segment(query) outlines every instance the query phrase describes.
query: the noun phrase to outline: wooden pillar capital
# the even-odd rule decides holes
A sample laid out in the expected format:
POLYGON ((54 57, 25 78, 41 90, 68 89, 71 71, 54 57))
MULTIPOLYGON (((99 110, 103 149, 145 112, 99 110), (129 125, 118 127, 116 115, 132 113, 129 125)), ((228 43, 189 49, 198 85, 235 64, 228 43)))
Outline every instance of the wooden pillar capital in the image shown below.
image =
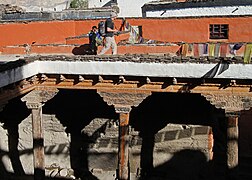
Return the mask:
POLYGON ((20 99, 24 102, 26 102, 27 108, 32 109, 36 109, 42 106, 43 104, 44 103, 51 99, 57 94, 58 90, 56 89, 50 89, 46 90, 34 90, 30 92, 20 99))
POLYGON ((137 107, 142 101, 150 95, 151 95, 151 92, 149 91, 137 91, 113 90, 97 90, 97 92, 103 99, 108 105, 112 105, 115 107, 115 111, 118 113, 125 113, 130 112, 132 106, 133 106, 137 107))
POLYGON ((206 99, 208 101, 217 108, 219 108, 224 109, 227 114, 230 115, 234 115, 237 113, 239 114, 240 111, 245 110, 249 110, 252 106, 252 97, 248 96, 245 96, 237 94, 218 94, 206 93, 202 93, 202 97, 203 95, 206 99))
POLYGON ((124 106, 118 105, 114 105, 115 109, 115 112, 118 113, 130 113, 131 109, 131 106, 124 106))
POLYGON ((26 102, 26 105, 28 109, 38 109, 42 107, 44 105, 42 103, 38 102, 26 102))
POLYGON ((241 114, 241 112, 240 111, 232 112, 228 111, 230 112, 225 112, 225 116, 228 117, 238 117, 239 118, 241 114))

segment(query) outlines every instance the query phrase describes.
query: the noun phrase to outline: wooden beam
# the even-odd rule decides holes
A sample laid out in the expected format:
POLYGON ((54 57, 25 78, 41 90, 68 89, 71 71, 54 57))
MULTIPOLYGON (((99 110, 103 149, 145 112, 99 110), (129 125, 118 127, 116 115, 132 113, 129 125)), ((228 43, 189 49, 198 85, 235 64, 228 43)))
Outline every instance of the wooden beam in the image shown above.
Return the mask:
POLYGON ((14 98, 24 94, 33 90, 36 87, 33 85, 29 85, 31 86, 28 86, 24 88, 20 89, 22 88, 17 87, 14 89, 8 89, 2 91, 4 92, 0 93, 0 104, 1 104, 14 98))
POLYGON ((105 80, 95 83, 94 84, 91 80, 85 79, 85 81, 80 81, 78 84, 73 81, 67 81, 61 82, 57 84, 55 79, 48 79, 48 81, 44 81, 37 85, 37 87, 41 86, 42 87, 47 87, 63 89, 95 89, 99 90, 106 89, 118 89, 145 90, 155 92, 173 92, 178 93, 176 92, 185 93, 199 93, 230 94, 237 94, 241 95, 243 94, 247 96, 252 96, 251 89, 250 85, 238 85, 229 87, 221 88, 221 84, 208 84, 206 83, 195 86, 185 83, 178 83, 173 84, 173 82, 167 85, 163 82, 159 82, 159 83, 151 81, 151 83, 147 83, 139 86, 139 81, 133 82, 123 80, 123 77, 121 77, 121 81, 119 78, 119 83, 116 83, 111 80, 105 80))

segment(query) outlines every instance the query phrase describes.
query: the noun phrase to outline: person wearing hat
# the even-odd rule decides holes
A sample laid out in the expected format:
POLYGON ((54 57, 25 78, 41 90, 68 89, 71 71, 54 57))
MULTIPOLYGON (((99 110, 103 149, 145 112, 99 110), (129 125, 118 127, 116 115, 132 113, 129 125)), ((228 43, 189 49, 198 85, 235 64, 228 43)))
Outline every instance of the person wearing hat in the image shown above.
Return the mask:
POLYGON ((110 17, 111 18, 106 19, 105 24, 105 42, 104 46, 100 52, 97 54, 100 55, 105 54, 110 48, 111 46, 112 50, 112 54, 114 55, 117 54, 117 45, 115 41, 114 34, 115 34, 119 31, 116 29, 115 30, 114 20, 116 19, 117 15, 115 12, 111 12, 110 17))

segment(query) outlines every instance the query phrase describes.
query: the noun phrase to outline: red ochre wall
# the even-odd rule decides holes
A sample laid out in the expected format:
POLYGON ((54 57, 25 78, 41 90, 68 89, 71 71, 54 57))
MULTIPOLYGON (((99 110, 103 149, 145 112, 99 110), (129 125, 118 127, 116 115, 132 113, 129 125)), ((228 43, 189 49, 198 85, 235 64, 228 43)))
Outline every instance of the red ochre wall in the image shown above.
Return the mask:
MULTIPOLYGON (((217 40, 209 40, 209 24, 229 24, 229 40, 218 40, 216 41, 231 42, 252 42, 252 17, 215 18, 169 18, 165 19, 155 18, 135 18, 137 19, 130 18, 126 20, 133 26, 142 26, 143 36, 145 39, 149 39, 170 42, 186 42, 190 43, 213 42, 217 40)), ((76 21, 73 20, 69 21, 54 21, 32 22, 0 23, 0 48, 5 46, 16 45, 31 44, 33 41, 37 44, 65 44, 66 40, 65 38, 77 36, 88 33, 93 25, 97 25, 100 20, 78 20, 76 21)), ((121 19, 116 19, 116 27, 120 28, 121 19)))
POLYGON ((128 20, 131 25, 135 25, 142 26, 143 32, 143 37, 147 39, 151 39, 156 40, 172 42, 185 42, 192 43, 213 42, 217 40, 209 40, 209 24, 229 24, 229 40, 221 40, 224 42, 252 42, 252 17, 237 17, 235 18, 187 18, 181 19, 183 18, 167 19, 142 19, 140 20, 136 19, 132 19, 128 20))
POLYGON ((32 42, 36 42, 36 44, 60 44, 65 43, 65 38, 69 36, 71 36, 75 34, 75 25, 74 21, 45 21, 43 22, 39 22, 17 23, 8 23, 0 24, 0 46, 14 45, 31 44, 32 42))

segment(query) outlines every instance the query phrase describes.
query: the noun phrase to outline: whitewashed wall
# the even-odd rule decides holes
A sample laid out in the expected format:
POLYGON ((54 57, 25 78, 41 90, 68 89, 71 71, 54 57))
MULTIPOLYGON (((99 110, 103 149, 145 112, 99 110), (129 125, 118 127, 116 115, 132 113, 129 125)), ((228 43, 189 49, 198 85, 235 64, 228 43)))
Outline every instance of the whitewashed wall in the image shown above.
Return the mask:
POLYGON ((142 17, 142 11, 141 7, 146 3, 152 1, 150 0, 126 0, 128 1, 124 0, 118 0, 118 5, 120 9, 119 17, 142 17))
POLYGON ((88 7, 91 8, 97 8, 102 7, 111 1, 114 1, 112 2, 116 3, 117 0, 113 0, 115 1, 111 0, 89 0, 88 3, 88 7))
POLYGON ((186 17, 205 16, 223 16, 230 15, 228 16, 243 15, 252 15, 252 6, 229 6, 225 7, 213 7, 195 8, 175 9, 162 10, 161 12, 160 10, 154 11, 146 11, 146 17, 186 17))
POLYGON ((120 11, 118 15, 120 17, 142 17, 142 12, 141 7, 146 3, 152 1, 150 0, 113 0, 89 0, 89 8, 99 7, 103 7, 105 5, 109 2, 117 3, 120 11))

